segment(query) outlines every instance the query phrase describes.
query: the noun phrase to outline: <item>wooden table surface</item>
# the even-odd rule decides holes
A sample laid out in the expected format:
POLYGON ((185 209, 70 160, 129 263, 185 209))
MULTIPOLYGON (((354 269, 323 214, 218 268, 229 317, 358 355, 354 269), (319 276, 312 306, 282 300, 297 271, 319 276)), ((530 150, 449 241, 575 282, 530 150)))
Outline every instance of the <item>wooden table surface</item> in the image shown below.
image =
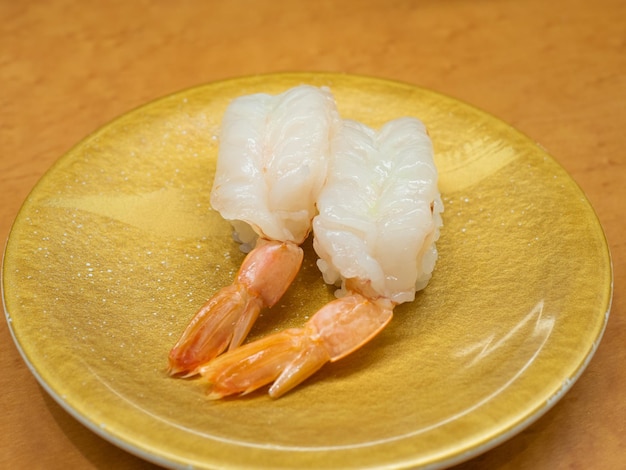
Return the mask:
MULTIPOLYGON (((626 278, 626 218, 623 214, 626 189, 626 3, 622 0, 526 0, 424 0, 298 1, 292 0, 156 1, 0 0, 0 239, 5 240, 23 199, 53 162, 84 136, 115 117, 147 101, 201 83, 242 75, 287 71, 334 71, 378 76, 424 86, 473 104, 513 125, 546 148, 584 190, 603 224, 613 256, 615 287, 611 316, 602 342, 585 373, 557 405, 529 428, 487 453, 459 466, 463 469, 579 469, 626 469, 626 297, 622 287, 626 278)), ((146 469, 155 467, 123 451, 87 430, 55 403, 35 381, 12 342, 6 322, 0 322, 0 416, 0 468, 146 469)))

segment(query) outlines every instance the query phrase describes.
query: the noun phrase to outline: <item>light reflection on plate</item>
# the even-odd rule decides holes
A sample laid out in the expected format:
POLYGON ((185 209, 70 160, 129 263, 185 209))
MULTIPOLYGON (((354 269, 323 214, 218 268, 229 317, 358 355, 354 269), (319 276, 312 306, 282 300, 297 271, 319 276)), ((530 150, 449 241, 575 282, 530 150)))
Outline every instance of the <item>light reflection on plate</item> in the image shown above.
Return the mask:
MULTIPOLYGON (((334 74, 282 74, 229 80, 183 91, 128 113, 85 139, 56 163, 31 193, 14 223, 3 261, 3 296, 10 329, 25 360, 42 385, 65 409, 100 435, 135 454, 166 466, 209 468, 260 467, 300 467, 335 468, 446 466, 470 457, 504 441, 542 415, 569 389, 592 357, 607 322, 612 290, 611 265, 604 234, 586 198, 562 168, 526 137, 493 117, 452 99, 408 85, 371 78, 334 74), (220 118, 230 98, 257 91, 276 93, 301 83, 329 86, 335 95, 342 115, 375 126, 401 115, 416 115, 426 123, 434 143, 445 209, 439 261, 430 285, 410 304, 398 307, 392 324, 370 344, 340 362, 327 366, 295 391, 274 402, 261 392, 239 399, 209 402, 199 381, 169 379, 165 371, 167 352, 196 308, 219 287, 230 282, 243 256, 231 239, 229 226, 210 207, 208 196, 214 170, 220 118)), ((333 296, 316 269, 314 252, 307 241, 304 268, 281 303, 258 320, 251 337, 299 324, 333 296)))

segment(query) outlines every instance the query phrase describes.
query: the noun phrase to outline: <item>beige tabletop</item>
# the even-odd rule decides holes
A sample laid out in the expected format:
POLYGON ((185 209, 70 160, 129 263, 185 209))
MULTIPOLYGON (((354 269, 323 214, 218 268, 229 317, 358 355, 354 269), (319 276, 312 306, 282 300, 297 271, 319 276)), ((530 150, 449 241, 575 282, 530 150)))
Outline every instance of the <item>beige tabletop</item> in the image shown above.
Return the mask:
MULTIPOLYGON (((502 119, 537 141, 565 168, 588 196, 606 232, 613 260, 615 287, 611 316, 602 342, 584 374, 558 404, 534 424, 494 449, 463 464, 458 468, 539 469, 572 468, 623 469, 626 452, 626 307, 622 287, 626 277, 625 219, 621 211, 626 195, 626 3, 621 0, 582 1, 436 0, 290 1, 106 1, 44 0, 0 3, 0 238, 6 241, 12 222, 28 193, 53 162, 86 135, 117 116, 148 101, 194 85, 236 76, 283 71, 328 71, 370 75, 423 86, 465 101, 502 119)), ((154 467, 91 433, 54 402, 32 376, 13 343, 5 321, 0 322, 0 387, 3 395, 0 408, 0 468, 29 468, 134 469, 154 467)))

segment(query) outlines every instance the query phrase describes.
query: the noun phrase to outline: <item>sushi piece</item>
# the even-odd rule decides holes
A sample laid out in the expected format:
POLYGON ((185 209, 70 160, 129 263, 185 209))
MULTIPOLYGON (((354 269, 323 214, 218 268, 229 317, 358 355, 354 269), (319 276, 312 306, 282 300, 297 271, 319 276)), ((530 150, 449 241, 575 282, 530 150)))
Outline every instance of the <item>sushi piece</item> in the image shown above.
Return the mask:
POLYGON ((270 307, 278 301, 292 282, 301 266, 303 255, 300 245, 309 235, 318 197, 326 179, 332 138, 341 123, 332 94, 328 89, 302 85, 275 96, 264 94, 247 95, 236 99, 229 105, 223 117, 216 173, 211 194, 211 204, 235 229, 234 235, 244 252, 248 252, 232 285, 222 288, 196 313, 169 354, 169 372, 173 375, 194 375, 198 366, 217 356, 227 348, 233 349, 242 343, 262 308, 270 307))
POLYGON ((346 120, 333 141, 333 154, 326 183, 317 200, 319 213, 313 223, 315 249, 319 257, 318 264, 326 282, 338 285, 337 298, 318 310, 302 328, 288 329, 232 350, 199 368, 199 373, 210 383, 209 397, 214 399, 233 394, 246 394, 273 381, 268 394, 275 399, 296 386, 328 362, 339 360, 365 344, 381 331, 391 319, 395 305, 414 300, 416 291, 425 287, 429 280, 437 257, 435 243, 439 236, 443 206, 437 187, 437 171, 434 164, 432 146, 424 125, 415 118, 400 118, 386 124, 377 132, 360 123, 346 120))
POLYGON ((317 263, 327 283, 341 286, 336 295, 340 297, 355 290, 371 297, 384 297, 397 304, 414 300, 416 291, 424 288, 430 279, 437 257, 436 244, 442 222, 441 214, 443 206, 437 186, 437 171, 434 164, 432 144, 423 124, 415 118, 401 118, 389 122, 377 132, 357 122, 345 121, 342 131, 334 143, 335 156, 326 186, 318 199, 319 214, 314 220, 314 248, 320 259, 317 263))

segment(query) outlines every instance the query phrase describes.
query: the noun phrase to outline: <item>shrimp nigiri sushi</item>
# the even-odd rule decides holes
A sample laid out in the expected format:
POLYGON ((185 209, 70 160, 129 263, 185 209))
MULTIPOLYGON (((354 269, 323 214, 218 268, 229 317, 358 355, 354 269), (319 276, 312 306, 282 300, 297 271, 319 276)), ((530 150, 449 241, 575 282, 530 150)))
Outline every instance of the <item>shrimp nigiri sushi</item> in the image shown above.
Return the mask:
POLYGON ((328 89, 302 85, 275 96, 264 94, 248 95, 232 100, 223 117, 216 173, 211 194, 211 204, 226 220, 230 221, 243 251, 248 253, 232 285, 222 288, 195 315, 169 354, 169 370, 171 374, 194 375, 197 367, 229 348, 235 348, 242 343, 262 308, 274 305, 288 288, 301 266, 303 255, 300 245, 310 233, 312 220, 316 213, 316 201, 326 179, 332 138, 341 122, 332 95, 328 89))
POLYGON ((245 394, 272 382, 269 392, 271 397, 279 397, 300 383, 328 362, 338 360, 364 345, 384 328, 391 319, 395 305, 414 300, 416 291, 425 287, 429 280, 437 257, 435 243, 439 235, 443 206, 437 186, 437 171, 434 164, 432 144, 422 123, 415 118, 400 118, 386 124, 377 132, 360 123, 345 120, 333 142, 332 156, 326 183, 317 200, 318 214, 313 221, 314 247, 319 257, 318 264, 327 283, 338 285, 337 298, 318 310, 302 328, 288 329, 232 350, 199 368, 199 372, 210 384, 209 397, 218 398, 233 394, 245 394))

